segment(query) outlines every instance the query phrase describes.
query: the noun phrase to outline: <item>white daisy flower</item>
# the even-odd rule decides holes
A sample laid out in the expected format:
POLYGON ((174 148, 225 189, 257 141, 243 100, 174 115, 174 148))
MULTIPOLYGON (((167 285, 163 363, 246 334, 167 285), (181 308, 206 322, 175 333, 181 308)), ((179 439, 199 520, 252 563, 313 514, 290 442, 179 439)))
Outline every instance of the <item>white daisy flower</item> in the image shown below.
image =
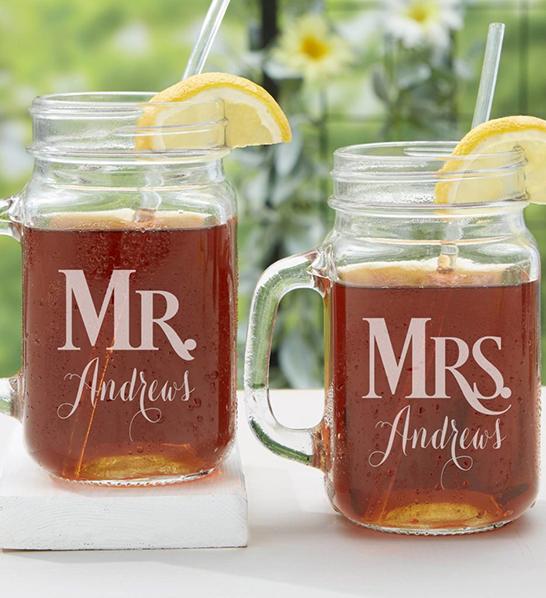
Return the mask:
POLYGON ((393 38, 399 40, 406 48, 413 48, 426 45, 438 48, 444 48, 448 46, 450 41, 450 32, 461 28, 463 24, 462 11, 462 0, 385 0, 385 8, 383 14, 383 20, 385 29, 393 38))
POLYGON ((351 49, 344 39, 331 30, 328 23, 324 17, 317 13, 310 13, 299 18, 286 27, 280 38, 277 46, 272 55, 273 59, 281 66, 286 68, 294 75, 315 82, 337 75, 350 64, 352 57, 351 49))

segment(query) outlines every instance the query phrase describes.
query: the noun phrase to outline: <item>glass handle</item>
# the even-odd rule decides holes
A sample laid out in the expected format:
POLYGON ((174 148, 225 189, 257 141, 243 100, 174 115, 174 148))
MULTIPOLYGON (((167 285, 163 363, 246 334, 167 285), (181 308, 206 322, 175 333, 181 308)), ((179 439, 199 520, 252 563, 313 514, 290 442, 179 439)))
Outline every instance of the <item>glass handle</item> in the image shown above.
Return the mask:
MULTIPOLYGON (((20 420, 22 413, 22 406, 21 402, 22 394, 20 391, 20 383, 21 377, 19 372, 11 378, 0 378, 0 413, 13 416, 20 420)), ((14 197, 0 200, 0 235, 5 235, 20 241, 18 230, 14 221, 13 216, 18 204, 18 197, 14 197)))
POLYGON ((253 297, 250 316, 245 358, 244 380, 247 410, 250 426, 257 437, 268 449, 277 454, 308 465, 320 467, 320 457, 317 453, 318 440, 315 439, 315 428, 293 429, 282 425, 273 414, 269 398, 269 365, 274 327, 280 301, 288 293, 296 289, 309 288, 321 293, 315 282, 315 278, 311 270, 311 265, 316 257, 316 251, 307 254, 290 257, 276 262, 265 271, 259 281, 253 297))

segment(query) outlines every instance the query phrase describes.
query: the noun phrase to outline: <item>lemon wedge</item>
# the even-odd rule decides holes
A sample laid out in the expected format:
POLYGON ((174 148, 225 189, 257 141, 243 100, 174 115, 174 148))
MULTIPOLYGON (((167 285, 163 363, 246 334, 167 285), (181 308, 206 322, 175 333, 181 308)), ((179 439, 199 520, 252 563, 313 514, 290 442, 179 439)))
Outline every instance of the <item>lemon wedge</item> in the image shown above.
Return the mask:
MULTIPOLYGON (((526 162, 525 167, 525 183, 528 200, 534 203, 546 203, 546 121, 532 116, 511 116, 488 121, 472 129, 457 145, 453 153, 454 156, 476 156, 476 160, 448 160, 438 173, 450 176, 461 170, 469 171, 500 167, 500 162, 494 158, 494 154, 519 148, 523 151, 526 162), (493 155, 487 158, 479 156, 493 155)), ((435 191, 435 202, 440 203, 472 203, 496 201, 506 197, 506 184, 513 183, 513 179, 498 176, 494 181, 492 177, 461 178, 460 180, 453 180, 437 183, 435 191)))
POLYGON ((139 129, 145 132, 136 138, 136 147, 140 150, 163 151, 170 149, 197 148, 216 146, 224 146, 232 148, 290 142, 292 137, 288 119, 274 98, 263 88, 247 79, 225 73, 204 73, 179 82, 154 96, 146 107, 138 123, 139 129), (225 121, 225 126, 210 126, 219 121, 225 121), (150 134, 145 133, 150 128, 150 134))

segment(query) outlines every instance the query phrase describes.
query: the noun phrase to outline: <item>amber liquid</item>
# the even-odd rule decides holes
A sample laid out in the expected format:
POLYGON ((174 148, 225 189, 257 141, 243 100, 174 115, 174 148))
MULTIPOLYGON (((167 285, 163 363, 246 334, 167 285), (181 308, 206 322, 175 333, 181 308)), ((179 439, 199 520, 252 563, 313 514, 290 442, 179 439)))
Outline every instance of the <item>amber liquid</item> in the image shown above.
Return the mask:
MULTIPOLYGON (((94 230, 52 230, 25 228, 23 232, 24 270, 24 331, 25 395, 24 420, 27 444, 33 457, 52 474, 72 480, 106 481, 152 479, 174 479, 201 474, 217 466, 228 449, 234 430, 236 377, 235 372, 236 299, 235 224, 186 229, 94 230), (74 345, 79 350, 60 350, 66 342, 66 280, 60 270, 83 270, 97 314, 102 304, 112 273, 117 270, 135 270, 130 279, 129 322, 131 346, 140 346, 142 297, 135 291, 158 290, 174 294, 180 303, 177 314, 167 322, 182 339, 194 339, 193 360, 182 360, 161 328, 155 324, 153 339, 156 350, 115 350, 114 299, 110 299, 96 342, 92 343, 75 300, 71 300, 74 345), (75 412, 68 417, 82 383, 82 391, 75 412), (91 361, 86 376, 81 376, 91 361)), ((154 315, 162 316, 166 309, 161 297, 155 296, 154 315)))
MULTIPOLYGON (((470 531, 513 520, 532 504, 537 493, 539 428, 538 323, 538 282, 530 282, 515 286, 412 288, 366 288, 337 282, 328 296, 330 337, 330 385, 333 391, 330 439, 329 491, 335 507, 355 522, 390 530, 418 530, 470 531), (501 415, 486 415, 473 408, 465 398, 454 374, 446 373, 446 398, 411 398, 413 367, 410 348, 401 370, 398 385, 393 393, 374 338, 375 368, 370 372, 370 325, 362 318, 384 318, 396 359, 400 359, 411 318, 431 318, 426 327, 426 395, 435 395, 435 337, 456 337, 465 341, 471 349, 481 337, 494 336, 503 339, 500 351, 492 341, 483 342, 483 353, 500 371, 512 395, 480 402, 489 410, 506 412, 501 415), (371 376, 375 376, 375 393, 381 398, 362 398, 369 395, 371 376), (453 450, 458 464, 453 463, 453 450)), ((471 386, 475 383, 483 395, 495 394, 493 379, 474 360, 471 353, 469 359, 458 369, 471 386)), ((446 341, 446 364, 454 364, 459 354, 455 341, 446 341)))

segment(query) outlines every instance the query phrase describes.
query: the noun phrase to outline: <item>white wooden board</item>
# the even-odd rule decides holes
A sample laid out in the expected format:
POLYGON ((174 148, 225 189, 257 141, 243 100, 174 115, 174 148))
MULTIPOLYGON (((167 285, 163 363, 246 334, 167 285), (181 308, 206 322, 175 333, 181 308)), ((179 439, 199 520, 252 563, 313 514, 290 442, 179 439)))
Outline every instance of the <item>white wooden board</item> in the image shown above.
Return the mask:
POLYGON ((248 534, 247 521, 247 500, 244 480, 237 446, 232 452, 220 470, 207 478, 178 485, 149 488, 104 488, 55 480, 33 462, 23 446, 21 430, 19 425, 13 434, 9 449, 4 455, 0 481, 0 548, 30 550, 148 549, 155 548, 213 548, 246 546, 248 534))

